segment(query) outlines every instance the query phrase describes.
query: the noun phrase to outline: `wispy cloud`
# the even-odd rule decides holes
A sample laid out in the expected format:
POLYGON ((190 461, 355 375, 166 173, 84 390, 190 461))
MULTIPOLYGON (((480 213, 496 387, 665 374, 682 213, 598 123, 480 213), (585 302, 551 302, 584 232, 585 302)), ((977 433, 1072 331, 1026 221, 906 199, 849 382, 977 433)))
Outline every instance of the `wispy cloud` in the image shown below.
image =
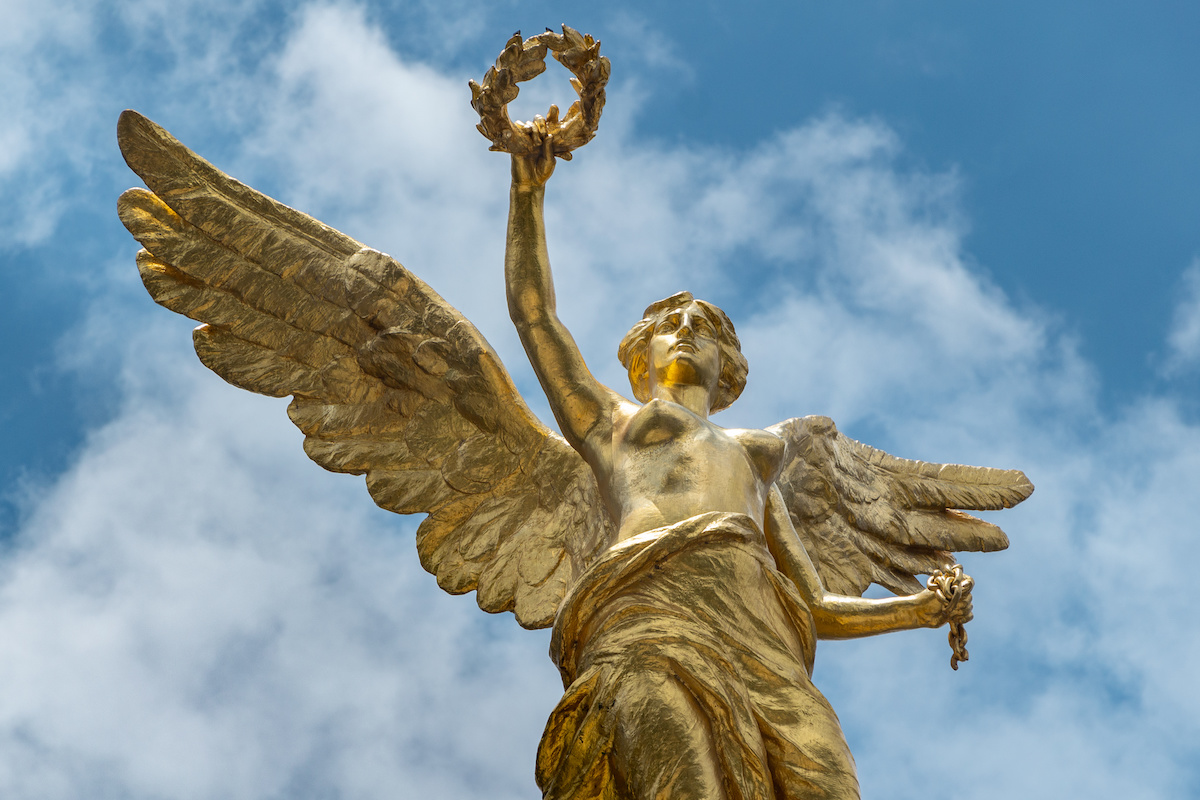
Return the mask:
POLYGON ((0 659, 0 679, 13 688, 0 703, 0 785, 8 797, 67 798, 109 793, 116 796, 202 798, 316 797, 334 791, 364 797, 394 796, 398 786, 421 796, 528 796, 534 743, 557 692, 544 636, 508 640, 468 599, 445 597, 415 563, 409 524, 370 505, 360 480, 332 477, 299 457, 299 435, 281 422, 282 403, 233 393, 198 367, 177 324, 161 319, 115 330, 104 346, 119 347, 130 376, 122 413, 94 435, 76 464, 37 503, 3 564, 0 629, 9 646, 0 659), (482 730, 524 731, 490 742, 482 730), (510 691, 527 699, 515 707, 502 701, 510 691), (500 693, 493 669, 505 676, 500 693))
POLYGON ((5 25, 0 37, 0 84, 5 87, 0 96, 0 193, 23 198, 12 206, 14 215, 0 220, 0 242, 28 246, 44 240, 52 232, 63 209, 68 188, 45 167, 48 161, 58 166, 71 161, 74 149, 65 140, 70 121, 88 118, 96 103, 86 90, 63 74, 73 65, 85 61, 95 44, 91 33, 95 22, 90 4, 69 2, 55 5, 19 0, 5 5, 5 25))
POLYGON ((1169 333, 1167 337, 1168 355, 1164 368, 1168 375, 1176 375, 1190 370, 1200 363, 1200 260, 1196 260, 1183 272, 1180 282, 1180 289, 1169 333))

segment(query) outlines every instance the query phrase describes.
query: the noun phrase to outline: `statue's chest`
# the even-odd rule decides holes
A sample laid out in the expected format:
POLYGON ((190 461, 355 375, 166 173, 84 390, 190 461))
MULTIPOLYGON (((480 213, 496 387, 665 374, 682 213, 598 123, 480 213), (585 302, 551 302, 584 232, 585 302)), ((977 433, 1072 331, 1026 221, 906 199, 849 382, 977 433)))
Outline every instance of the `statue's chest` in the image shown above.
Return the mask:
POLYGON ((721 428, 678 404, 655 399, 643 405, 630 420, 616 444, 615 461, 634 473, 649 471, 655 475, 685 471, 696 478, 705 473, 718 472, 730 480, 753 477, 769 485, 777 476, 783 456, 783 441, 776 436, 765 431, 721 428))
POLYGON ((697 449, 740 450, 740 446, 722 429, 678 404, 654 399, 640 408, 626 427, 622 440, 622 448, 629 457, 639 452, 670 450, 691 451, 697 449))
POLYGON ((623 438, 623 444, 628 448, 635 450, 654 447, 687 446, 688 444, 714 440, 724 432, 686 408, 677 404, 654 399, 642 406, 630 421, 623 438))
POLYGON ((723 429, 698 416, 683 406, 655 399, 645 404, 631 420, 617 443, 615 458, 631 480, 638 476, 647 479, 659 478, 675 485, 684 474, 689 481, 704 480, 709 473, 726 474, 748 472, 747 454, 741 444, 723 429))

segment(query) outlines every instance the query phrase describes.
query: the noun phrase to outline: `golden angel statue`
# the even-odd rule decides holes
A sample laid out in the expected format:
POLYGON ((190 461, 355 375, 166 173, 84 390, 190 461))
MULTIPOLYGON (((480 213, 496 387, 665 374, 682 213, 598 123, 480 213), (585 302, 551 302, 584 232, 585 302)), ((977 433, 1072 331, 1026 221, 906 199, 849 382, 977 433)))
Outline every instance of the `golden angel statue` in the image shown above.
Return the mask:
POLYGON ((130 189, 119 199, 120 218, 141 245, 137 265, 155 302, 201 322, 193 337, 201 361, 235 386, 271 396, 293 396, 287 413, 305 435, 306 454, 328 470, 362 474, 377 504, 400 514, 426 513, 415 537, 421 563, 451 593, 473 592, 485 612, 511 611, 525 628, 553 627, 551 652, 567 690, 545 726, 535 774, 546 799, 858 798, 855 767, 834 712, 810 679, 817 639, 855 637, 970 620, 969 578, 948 572, 955 551, 994 551, 1008 546, 1001 529, 957 510, 1010 508, 1034 488, 1021 472, 903 460, 851 440, 824 417, 794 418, 765 430, 724 429, 709 419, 741 394, 748 370, 733 325, 719 308, 683 292, 651 305, 618 347, 635 401, 598 382, 558 316, 543 226, 543 197, 555 163, 594 134, 609 68, 595 41, 564 27, 563 33, 513 40, 473 94, 484 134, 513 158, 505 273, 509 311, 563 435, 552 432, 529 411, 493 350, 471 323, 400 263, 228 177, 136 112, 121 114, 118 139, 125 159, 150 189, 130 189), (519 125, 503 113, 519 82, 539 73, 547 48, 574 72, 581 100, 566 114, 519 125), (885 600, 860 597, 872 581, 898 594, 885 600), (934 575, 927 590, 915 576, 934 575))

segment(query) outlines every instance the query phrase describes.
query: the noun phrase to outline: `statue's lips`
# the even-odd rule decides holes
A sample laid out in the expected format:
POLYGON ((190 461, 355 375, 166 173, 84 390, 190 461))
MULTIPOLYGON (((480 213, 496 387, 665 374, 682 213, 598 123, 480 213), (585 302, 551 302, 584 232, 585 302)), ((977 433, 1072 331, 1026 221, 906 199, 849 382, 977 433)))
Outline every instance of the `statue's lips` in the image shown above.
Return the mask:
POLYGON ((694 353, 699 352, 697 348, 691 341, 681 341, 674 345, 672 349, 678 352, 689 352, 694 353))

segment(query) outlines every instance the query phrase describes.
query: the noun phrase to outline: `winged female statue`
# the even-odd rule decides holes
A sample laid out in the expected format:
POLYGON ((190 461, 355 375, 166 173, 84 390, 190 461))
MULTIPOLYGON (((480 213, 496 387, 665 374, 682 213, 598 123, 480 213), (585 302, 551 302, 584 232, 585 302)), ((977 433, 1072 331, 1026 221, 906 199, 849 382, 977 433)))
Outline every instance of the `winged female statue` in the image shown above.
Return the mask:
POLYGON ((720 309, 683 292, 651 305, 618 347, 635 401, 597 382, 557 313, 543 226, 543 198, 556 160, 592 137, 609 68, 592 39, 565 28, 524 42, 517 35, 473 96, 484 134, 513 157, 505 273, 509 311, 563 434, 550 431, 528 410, 495 353, 473 325, 400 263, 228 177, 135 111, 123 112, 117 134, 125 160, 148 186, 121 195, 119 217, 141 245, 137 266, 154 301, 200 322, 193 339, 201 361, 234 385, 269 396, 293 396, 287 412, 304 434, 306 454, 328 470, 364 475, 373 500, 391 512, 428 514, 415 535, 421 563, 451 593, 473 592, 485 612, 512 611, 522 627, 553 627, 551 652, 567 688, 538 746, 537 779, 545 798, 858 798, 856 773, 835 713, 810 680, 817 638, 856 637, 971 620, 970 582, 946 577, 955 551, 994 551, 1008 546, 1002 530, 958 510, 1009 508, 1034 488, 1020 472, 898 459, 847 438, 825 417, 794 418, 766 430, 724 429, 709 419, 741 394, 748 370, 733 325, 720 309), (510 123, 502 109, 548 48, 578 75, 581 104, 529 124, 510 123), (860 597, 871 582, 898 594, 885 600, 860 597), (916 575, 934 575, 941 592, 923 588, 916 575))

